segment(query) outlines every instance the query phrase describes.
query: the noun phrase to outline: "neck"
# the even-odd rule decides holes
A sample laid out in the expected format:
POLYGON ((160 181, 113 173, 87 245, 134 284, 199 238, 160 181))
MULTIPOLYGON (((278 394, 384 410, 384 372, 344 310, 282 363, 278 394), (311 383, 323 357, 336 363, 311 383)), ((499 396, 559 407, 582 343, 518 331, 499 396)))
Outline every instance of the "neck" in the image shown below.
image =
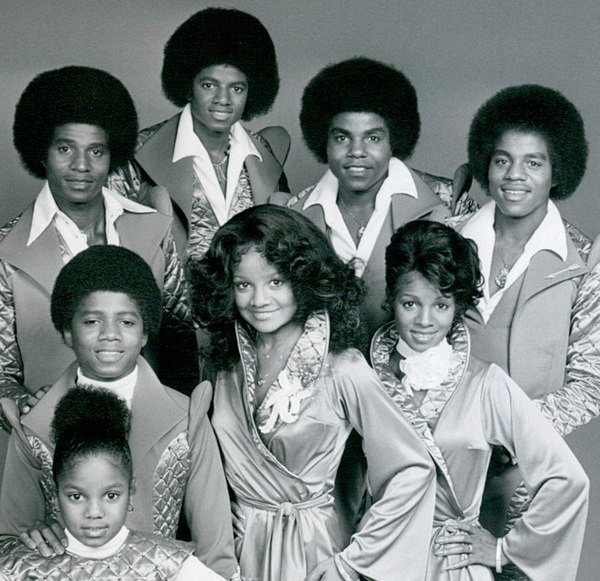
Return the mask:
POLYGON ((66 204, 61 201, 55 200, 59 209, 71 219, 76 224, 79 229, 84 230, 92 226, 100 220, 104 215, 105 210, 103 197, 100 193, 87 203, 77 204, 66 204))
POLYGON ((269 354, 276 352, 280 352, 292 347, 297 342, 303 331, 303 326, 298 323, 294 323, 290 322, 284 327, 273 333, 257 333, 256 347, 264 353, 269 354))
POLYGON ((376 187, 374 186, 365 191, 358 192, 346 189, 340 186, 338 192, 338 196, 347 207, 354 210, 365 212, 374 212, 376 197, 382 183, 378 183, 376 187))
POLYGON ((230 127, 227 131, 217 132, 211 130, 194 118, 193 119, 193 125, 195 133, 200 140, 215 163, 221 161, 229 145, 230 127))
POLYGON ((511 241, 512 244, 517 244, 524 245, 528 241, 544 219, 547 213, 547 208, 542 212, 522 218, 506 216, 496 207, 494 223, 494 228, 497 238, 511 241))

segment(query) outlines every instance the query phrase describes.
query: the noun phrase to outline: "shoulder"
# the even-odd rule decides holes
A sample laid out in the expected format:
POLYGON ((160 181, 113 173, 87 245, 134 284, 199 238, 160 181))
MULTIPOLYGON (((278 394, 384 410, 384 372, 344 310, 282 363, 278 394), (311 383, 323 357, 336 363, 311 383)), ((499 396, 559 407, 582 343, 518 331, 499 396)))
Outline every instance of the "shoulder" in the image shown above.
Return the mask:
POLYGON ((142 147, 145 143, 165 125, 173 118, 170 118, 146 128, 141 130, 138 134, 137 138, 136 147, 136 151, 142 147))
POLYGON ((21 217, 21 215, 19 215, 1 227, 0 228, 0 245, 4 239, 13 229, 19 221, 21 217))
POLYGON ((289 134, 286 129, 280 126, 268 126, 255 133, 245 129, 249 134, 254 137, 266 147, 270 151, 281 166, 285 164, 290 147, 291 142, 289 134))
POLYGON ((316 184, 313 184, 300 192, 294 195, 289 199, 287 203, 287 207, 291 208, 298 211, 302 211, 304 203, 308 197, 316 187, 316 184))
MULTIPOLYGON (((568 221, 563 219, 564 226, 567 234, 583 261, 588 262, 588 260, 591 256, 592 244, 592 240, 575 226, 568 221)), ((597 249, 594 252, 594 258, 597 254, 600 258, 600 242, 597 240, 593 242, 597 249)), ((594 262, 590 265, 593 266, 594 262)), ((598 260, 595 257, 594 260, 598 260)))
POLYGON ((358 383, 367 376, 376 376, 374 371, 370 366, 362 353, 357 348, 349 348, 337 353, 330 352, 327 357, 326 365, 327 373, 338 379, 343 379, 354 383, 358 383))

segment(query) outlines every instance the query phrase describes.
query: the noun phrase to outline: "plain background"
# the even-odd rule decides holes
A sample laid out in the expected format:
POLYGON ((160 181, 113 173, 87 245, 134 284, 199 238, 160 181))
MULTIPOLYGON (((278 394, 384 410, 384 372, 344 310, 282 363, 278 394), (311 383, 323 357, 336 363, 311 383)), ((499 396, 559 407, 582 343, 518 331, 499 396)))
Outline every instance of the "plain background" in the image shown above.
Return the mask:
MULTIPOLYGON (((575 195, 560 206, 564 215, 592 237, 600 233, 598 185, 600 181, 600 5, 597 0, 384 0, 245 0, 205 3, 183 0, 160 1, 156 0, 0 0, 1 97, 0 102, 0 224, 8 221, 32 201, 42 184, 26 174, 12 145, 12 122, 16 101, 34 75, 45 70, 73 64, 94 66, 111 72, 125 83, 137 104, 141 128, 165 119, 177 111, 161 95, 160 78, 163 45, 178 25, 193 13, 209 5, 241 8, 257 16, 270 31, 277 50, 281 77, 281 90, 272 112, 250 123, 255 130, 267 125, 284 125, 292 136, 292 148, 286 169, 292 191, 296 192, 317 180, 324 170, 310 155, 302 141, 298 123, 299 102, 304 86, 324 65, 361 54, 390 63, 405 71, 417 90, 422 121, 421 137, 410 165, 435 174, 449 176, 466 158, 466 138, 471 118, 482 103, 502 87, 532 82, 556 88, 577 105, 585 121, 590 151, 587 174, 575 195)), ((579 579, 592 581, 599 577, 600 559, 597 543, 600 536, 600 464, 596 458, 596 442, 600 442, 600 420, 581 430, 571 443, 592 479, 592 507, 579 579)))

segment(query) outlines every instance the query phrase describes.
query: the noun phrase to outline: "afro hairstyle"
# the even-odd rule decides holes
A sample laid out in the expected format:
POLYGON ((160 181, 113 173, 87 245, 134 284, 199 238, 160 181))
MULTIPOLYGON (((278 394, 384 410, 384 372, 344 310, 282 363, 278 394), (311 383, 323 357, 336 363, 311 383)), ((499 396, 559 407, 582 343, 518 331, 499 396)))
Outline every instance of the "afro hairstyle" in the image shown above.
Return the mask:
POLYGON ((384 306, 388 312, 393 312, 393 306, 405 275, 415 271, 422 275, 430 284, 454 298, 456 307, 454 319, 455 324, 460 320, 466 311, 475 307, 479 299, 483 296, 482 289, 483 280, 479 265, 479 259, 475 245, 452 228, 440 223, 427 220, 416 220, 407 223, 395 232, 385 252, 386 273, 386 298, 384 306))
POLYGON ((208 8, 193 15, 178 28, 165 45, 162 75, 162 87, 166 98, 178 107, 183 107, 191 98, 193 81, 201 70, 214 65, 230 65, 236 67, 246 75, 248 82, 248 95, 242 120, 248 120, 268 112, 274 101, 279 89, 279 75, 274 45, 268 31, 257 18, 240 10, 220 8, 208 8))
POLYGON ((13 129, 13 141, 25 168, 35 177, 46 179, 46 170, 44 164, 56 127, 70 123, 81 123, 100 127, 107 133, 110 156, 110 169, 114 169, 127 161, 133 155, 138 131, 138 118, 133 100, 124 85, 116 78, 103 70, 79 66, 70 66, 41 73, 33 79, 22 94, 16 107, 13 129))
POLYGON ((567 198, 575 191, 585 172, 588 152, 583 119, 573 104, 560 93, 552 89, 537 85, 521 85, 503 89, 486 102, 477 112, 470 126, 468 145, 469 163, 476 179, 487 192, 489 186, 488 177, 489 164, 496 145, 505 132, 512 130, 537 133, 545 140, 549 151, 553 178, 555 183, 550 192, 550 198, 559 200, 567 198))
POLYGON ((414 150, 420 133, 420 119, 415 89, 407 77, 401 72, 389 65, 363 57, 356 57, 324 68, 310 81, 303 93, 300 117, 300 124, 304 139, 308 147, 321 163, 327 163, 327 139, 332 120, 338 114, 346 112, 372 112, 383 118, 389 130, 392 154, 402 160, 408 158, 414 150))
POLYGON ((125 401, 109 390, 100 388, 76 387, 69 390, 58 402, 51 425, 51 434, 56 446, 54 453, 52 471, 56 482, 61 474, 72 466, 78 458, 106 453, 115 458, 120 462, 132 481, 132 460, 128 440, 131 424, 131 414, 125 401))
POLYGON ((151 335, 156 334, 159 329, 162 310, 161 294, 150 268, 140 256, 126 248, 110 245, 100 245, 91 247, 77 255, 63 267, 56 280, 51 297, 51 318, 56 329, 62 334, 71 328, 73 317, 80 301, 94 292, 110 292, 126 294, 138 307, 143 321, 144 332, 151 335))

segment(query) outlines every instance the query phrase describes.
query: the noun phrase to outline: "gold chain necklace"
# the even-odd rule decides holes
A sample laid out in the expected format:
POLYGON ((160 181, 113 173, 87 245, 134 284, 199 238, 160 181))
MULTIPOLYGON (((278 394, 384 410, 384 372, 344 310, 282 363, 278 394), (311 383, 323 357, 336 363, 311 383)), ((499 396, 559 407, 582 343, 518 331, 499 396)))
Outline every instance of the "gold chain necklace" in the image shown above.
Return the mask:
POLYGON ((361 239, 365 231, 371 216, 367 220, 364 224, 359 220, 355 216, 345 203, 342 196, 338 194, 338 199, 341 203, 343 207, 348 214, 352 219, 359 227, 357 234, 358 239, 361 239))

